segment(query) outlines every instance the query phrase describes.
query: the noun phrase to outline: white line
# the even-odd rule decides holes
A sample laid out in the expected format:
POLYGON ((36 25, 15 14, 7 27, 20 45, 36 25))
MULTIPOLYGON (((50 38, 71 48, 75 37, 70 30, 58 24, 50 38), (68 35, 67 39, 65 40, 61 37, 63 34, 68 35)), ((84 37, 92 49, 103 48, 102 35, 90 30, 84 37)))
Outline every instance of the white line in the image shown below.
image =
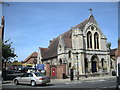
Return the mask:
POLYGON ((110 86, 108 87, 101 87, 104 88, 115 88, 117 86, 110 86))

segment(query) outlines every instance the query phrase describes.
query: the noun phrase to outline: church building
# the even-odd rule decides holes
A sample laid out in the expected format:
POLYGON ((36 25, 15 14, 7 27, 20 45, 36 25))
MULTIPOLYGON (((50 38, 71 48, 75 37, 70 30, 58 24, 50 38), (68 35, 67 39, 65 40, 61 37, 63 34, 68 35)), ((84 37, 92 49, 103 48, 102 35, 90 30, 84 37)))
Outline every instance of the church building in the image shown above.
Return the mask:
POLYGON ((98 73, 110 73, 110 54, 109 50, 106 45, 107 45, 107 39, 105 35, 103 33, 96 21, 93 15, 94 14, 91 14, 88 19, 85 20, 79 24, 71 28, 71 29, 55 38, 52 40, 50 40, 50 44, 49 44, 48 48, 43 48, 39 47, 37 60, 37 64, 45 64, 49 63, 51 65, 55 65, 55 66, 59 65, 66 64, 65 69, 66 69, 65 72, 66 75, 70 75, 70 69, 73 69, 75 74, 76 75, 79 71, 79 75, 93 74, 98 73))

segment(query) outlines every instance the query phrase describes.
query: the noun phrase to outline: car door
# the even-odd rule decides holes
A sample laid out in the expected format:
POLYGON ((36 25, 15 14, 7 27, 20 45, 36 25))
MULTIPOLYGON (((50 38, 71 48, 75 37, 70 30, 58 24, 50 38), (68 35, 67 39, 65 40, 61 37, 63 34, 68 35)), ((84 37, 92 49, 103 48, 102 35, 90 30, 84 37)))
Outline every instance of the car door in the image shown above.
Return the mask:
POLYGON ((26 84, 30 84, 30 83, 33 78, 33 74, 31 73, 27 73, 26 79, 25 82, 26 84))
POLYGON ((26 81, 27 73, 24 73, 19 79, 19 83, 25 83, 26 81))

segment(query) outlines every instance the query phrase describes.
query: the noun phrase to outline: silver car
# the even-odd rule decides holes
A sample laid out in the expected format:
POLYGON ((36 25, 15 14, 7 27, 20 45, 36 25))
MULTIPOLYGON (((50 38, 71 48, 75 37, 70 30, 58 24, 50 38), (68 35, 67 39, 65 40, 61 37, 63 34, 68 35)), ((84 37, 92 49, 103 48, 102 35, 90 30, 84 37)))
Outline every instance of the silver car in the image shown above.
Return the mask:
POLYGON ((30 84, 31 86, 35 86, 37 84, 43 84, 50 83, 50 77, 45 76, 42 74, 38 72, 33 72, 35 73, 25 73, 19 77, 17 77, 13 80, 16 85, 21 84, 19 83, 24 84, 30 84))

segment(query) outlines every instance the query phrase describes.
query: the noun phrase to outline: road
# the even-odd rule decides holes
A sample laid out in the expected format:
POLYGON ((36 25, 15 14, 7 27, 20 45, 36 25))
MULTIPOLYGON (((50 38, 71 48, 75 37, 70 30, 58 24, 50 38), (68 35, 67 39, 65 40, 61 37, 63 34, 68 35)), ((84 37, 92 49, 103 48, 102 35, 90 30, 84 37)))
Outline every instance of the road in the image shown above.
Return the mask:
POLYGON ((76 81, 63 82, 59 83, 52 83, 52 82, 44 86, 40 85, 38 85, 34 87, 33 87, 29 85, 21 85, 23 84, 19 85, 14 85, 14 83, 12 82, 7 82, 2 85, 2 89, 4 90, 5 89, 9 89, 7 88, 12 89, 18 89, 19 87, 19 89, 23 88, 24 90, 24 88, 29 89, 30 87, 30 89, 34 88, 32 89, 43 88, 79 88, 83 89, 87 88, 90 89, 94 89, 99 90, 108 88, 107 89, 109 88, 109 90, 115 90, 116 86, 116 78, 108 78, 106 79, 93 80, 81 81, 82 80, 76 81))

